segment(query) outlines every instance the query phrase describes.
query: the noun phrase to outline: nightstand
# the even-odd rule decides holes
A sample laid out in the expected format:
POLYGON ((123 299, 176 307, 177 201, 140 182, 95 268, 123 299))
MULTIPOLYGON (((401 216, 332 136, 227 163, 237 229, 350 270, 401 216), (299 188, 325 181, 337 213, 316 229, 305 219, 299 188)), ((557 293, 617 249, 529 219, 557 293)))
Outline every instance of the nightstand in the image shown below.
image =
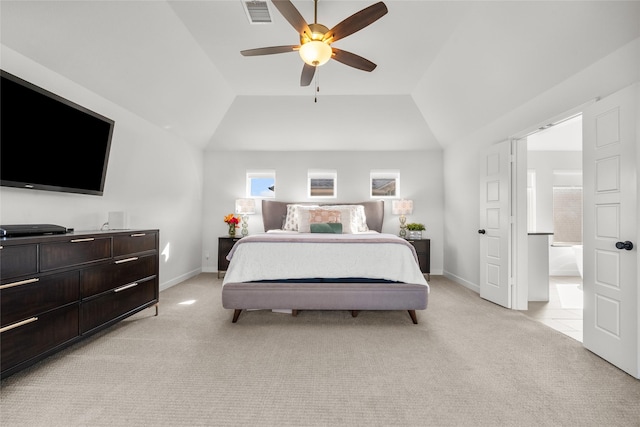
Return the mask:
POLYGON ((228 269, 229 261, 225 258, 231 250, 234 245, 241 237, 227 237, 219 237, 218 248, 218 278, 220 278, 220 274, 224 272, 228 269))
POLYGON ((415 239, 411 240, 406 240, 413 245, 415 249, 417 254, 421 272, 427 275, 427 280, 430 280, 430 239, 415 239))

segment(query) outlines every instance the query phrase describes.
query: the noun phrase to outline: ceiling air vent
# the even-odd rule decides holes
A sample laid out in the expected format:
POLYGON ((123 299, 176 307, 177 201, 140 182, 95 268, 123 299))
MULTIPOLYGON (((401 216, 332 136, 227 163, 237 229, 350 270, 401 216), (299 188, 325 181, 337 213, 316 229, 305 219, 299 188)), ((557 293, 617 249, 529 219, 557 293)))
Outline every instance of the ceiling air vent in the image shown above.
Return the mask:
POLYGON ((251 24, 267 24, 272 22, 268 5, 266 1, 243 1, 243 5, 248 18, 251 24))

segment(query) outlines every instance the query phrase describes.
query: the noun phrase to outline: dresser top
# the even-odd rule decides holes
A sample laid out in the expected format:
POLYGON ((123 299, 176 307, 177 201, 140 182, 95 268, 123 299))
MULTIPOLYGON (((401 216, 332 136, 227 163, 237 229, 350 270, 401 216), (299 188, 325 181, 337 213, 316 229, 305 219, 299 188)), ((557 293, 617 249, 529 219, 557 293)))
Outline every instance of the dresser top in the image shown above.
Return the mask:
POLYGON ((9 246, 11 245, 26 244, 48 242, 52 242, 69 240, 70 238, 95 237, 106 237, 120 235, 126 235, 142 233, 156 233, 160 231, 157 229, 127 229, 123 230, 96 230, 74 231, 61 234, 34 235, 32 236, 6 237, 0 238, 0 245, 9 246))

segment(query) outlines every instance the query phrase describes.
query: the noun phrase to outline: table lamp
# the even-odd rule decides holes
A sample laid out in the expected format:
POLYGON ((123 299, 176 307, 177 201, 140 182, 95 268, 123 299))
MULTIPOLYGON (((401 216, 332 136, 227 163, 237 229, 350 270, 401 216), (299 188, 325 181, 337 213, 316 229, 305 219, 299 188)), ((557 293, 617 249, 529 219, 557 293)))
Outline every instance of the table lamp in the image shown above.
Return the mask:
POLYGON ((255 199, 244 199, 237 199, 235 203, 235 212, 241 215, 242 221, 241 231, 242 237, 248 236, 248 215, 255 214, 255 199))
POLYGON ((403 199, 401 200, 394 200, 392 203, 392 213, 395 215, 399 215, 400 229, 399 236, 406 239, 406 215, 412 214, 413 208, 413 200, 407 200, 403 199))

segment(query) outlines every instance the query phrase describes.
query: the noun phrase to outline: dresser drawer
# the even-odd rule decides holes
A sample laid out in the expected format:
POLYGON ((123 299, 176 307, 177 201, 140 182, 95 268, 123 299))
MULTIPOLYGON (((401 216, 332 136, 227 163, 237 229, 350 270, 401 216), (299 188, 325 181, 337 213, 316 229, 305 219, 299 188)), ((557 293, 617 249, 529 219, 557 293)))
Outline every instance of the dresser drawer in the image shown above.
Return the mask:
POLYGON ((59 268, 78 265, 110 258, 112 253, 112 241, 110 237, 86 237, 88 238, 79 237, 66 241, 40 244, 40 271, 47 271, 59 268))
POLYGON ((0 286, 0 317, 2 326, 19 321, 79 300, 79 280, 80 274, 77 270, 69 272, 9 283, 0 286))
POLYGON ((81 297, 86 298, 152 276, 156 274, 157 270, 157 258, 155 254, 145 256, 126 258, 121 260, 117 260, 109 264, 105 264, 97 267, 88 268, 81 273, 81 297))
POLYGON ((147 251, 156 250, 157 233, 151 232, 132 232, 131 234, 114 236, 113 241, 113 253, 114 257, 147 251))
POLYGON ((37 244, 4 246, 0 243, 1 248, 0 251, 0 281, 5 282, 11 278, 35 274, 38 270, 37 244))
POLYGON ((151 301, 157 300, 158 278, 154 277, 147 280, 136 282, 93 299, 83 302, 81 306, 81 333, 86 333, 103 324, 115 319, 132 311, 151 301))
POLYGON ((0 335, 0 339, 2 343, 0 357, 0 368, 3 372, 21 363, 33 358, 73 339, 79 335, 79 306, 75 304, 52 311, 46 314, 28 319, 28 323, 11 328, 12 325, 3 328, 4 330, 0 335))

